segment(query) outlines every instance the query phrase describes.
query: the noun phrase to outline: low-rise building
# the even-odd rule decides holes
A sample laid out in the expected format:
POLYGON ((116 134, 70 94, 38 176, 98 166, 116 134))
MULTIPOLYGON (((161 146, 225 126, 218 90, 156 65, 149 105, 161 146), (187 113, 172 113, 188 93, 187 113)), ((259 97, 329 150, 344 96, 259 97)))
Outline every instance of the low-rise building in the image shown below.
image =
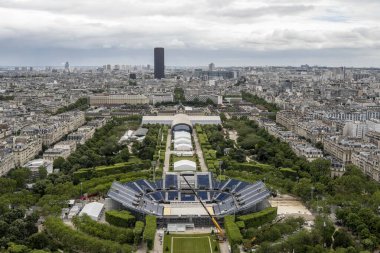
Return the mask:
POLYGON ((149 99, 144 95, 97 95, 93 96, 90 96, 89 100, 91 106, 111 106, 128 104, 132 105, 143 104, 147 104, 149 103, 149 99))
POLYGON ((43 159, 46 160, 53 162, 54 162, 54 160, 60 157, 64 158, 66 159, 70 154, 70 149, 54 148, 48 148, 43 154, 43 159))
POLYGON ((29 168, 32 173, 32 177, 38 177, 39 175, 39 169, 40 167, 44 167, 46 170, 48 175, 49 174, 53 173, 53 163, 54 162, 43 159, 34 159, 36 160, 31 160, 22 167, 29 168))
POLYGON ((299 156, 305 157, 308 161, 312 161, 319 158, 323 158, 323 152, 307 143, 294 143, 292 146, 293 151, 299 156))

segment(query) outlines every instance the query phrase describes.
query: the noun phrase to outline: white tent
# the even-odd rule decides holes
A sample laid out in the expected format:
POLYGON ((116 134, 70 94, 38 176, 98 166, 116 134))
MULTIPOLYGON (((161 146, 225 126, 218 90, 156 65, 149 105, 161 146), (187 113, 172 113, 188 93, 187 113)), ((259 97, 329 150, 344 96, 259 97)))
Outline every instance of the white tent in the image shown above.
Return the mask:
POLYGON ((96 221, 99 220, 99 219, 104 208, 104 204, 97 202, 92 202, 87 204, 86 204, 80 213, 79 216, 83 216, 81 215, 86 214, 89 216, 94 220, 96 221))
POLYGON ((174 171, 196 171, 196 163, 192 161, 188 160, 179 160, 181 161, 174 162, 174 171))
POLYGON ((193 145, 189 144, 183 143, 185 144, 174 144, 174 150, 177 151, 192 151, 192 146, 193 145))
POLYGON ((191 139, 191 134, 187 132, 183 131, 177 131, 179 132, 174 132, 174 139, 184 138, 192 140, 191 139))
POLYGON ((190 145, 192 144, 191 140, 190 140, 186 138, 178 138, 174 140, 174 144, 190 144, 190 145))

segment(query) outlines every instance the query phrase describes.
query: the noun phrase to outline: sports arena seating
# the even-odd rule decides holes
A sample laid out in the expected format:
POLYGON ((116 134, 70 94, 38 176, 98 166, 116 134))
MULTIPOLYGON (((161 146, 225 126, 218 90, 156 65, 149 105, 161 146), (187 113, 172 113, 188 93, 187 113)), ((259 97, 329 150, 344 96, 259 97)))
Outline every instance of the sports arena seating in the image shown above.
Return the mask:
POLYGON ((196 192, 198 196, 207 206, 212 208, 213 214, 221 217, 228 214, 239 213, 244 213, 256 211, 259 204, 264 203, 271 194, 263 182, 259 181, 254 183, 249 183, 234 179, 229 179, 225 181, 218 181, 213 179, 212 173, 208 172, 189 172, 183 173, 169 172, 165 174, 163 179, 155 182, 151 182, 144 179, 122 184, 118 182, 113 183, 108 193, 109 197, 127 209, 143 214, 153 214, 161 217, 164 216, 164 210, 174 204, 178 207, 182 205, 199 203, 198 199, 190 189, 181 175, 185 175, 188 181, 196 192))

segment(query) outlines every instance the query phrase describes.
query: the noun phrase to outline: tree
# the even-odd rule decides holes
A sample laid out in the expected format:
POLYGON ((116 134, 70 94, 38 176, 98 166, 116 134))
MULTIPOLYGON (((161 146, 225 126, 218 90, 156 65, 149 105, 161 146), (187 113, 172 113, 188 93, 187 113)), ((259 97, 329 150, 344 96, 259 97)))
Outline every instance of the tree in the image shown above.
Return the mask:
POLYGON ((318 216, 315 221, 315 228, 321 236, 324 244, 325 244, 328 246, 330 246, 332 242, 331 240, 333 240, 331 238, 335 230, 334 224, 327 218, 325 217, 318 216))
POLYGON ((17 186, 17 181, 13 179, 5 178, 1 177, 0 180, 0 186, 1 184, 0 190, 0 194, 11 193, 15 191, 17 186))
POLYGON ((329 160, 321 159, 320 158, 315 160, 310 163, 310 174, 312 175, 314 183, 315 182, 320 182, 323 180, 321 179, 329 178, 330 174, 330 169, 331 163, 329 160))
POLYGON ((50 181, 46 180, 40 180, 38 181, 34 184, 32 189, 34 193, 39 194, 41 196, 45 195, 47 187, 48 187, 48 184, 51 184, 50 181))
POLYGON ((303 178, 299 180, 299 181, 294 187, 293 192, 297 195, 301 197, 304 201, 311 199, 312 184, 310 179, 304 178, 303 178))
POLYGON ((340 229, 335 232, 334 237, 333 247, 334 249, 339 248, 347 248, 354 245, 353 242, 352 237, 345 231, 341 229, 340 229))
POLYGON ((56 169, 62 169, 64 165, 65 161, 66 160, 62 157, 59 157, 55 159, 53 163, 53 168, 56 169))
POLYGON ((29 250, 27 246, 13 243, 14 242, 12 242, 8 244, 8 251, 6 252, 13 253, 25 253, 29 252, 29 250))
POLYGON ((19 168, 12 170, 10 173, 10 178, 15 180, 18 188, 24 188, 27 182, 31 175, 31 173, 30 169, 26 168, 19 168))
POLYGON ((275 241, 279 239, 281 237, 281 233, 279 229, 275 227, 273 228, 272 228, 266 231, 262 234, 263 238, 261 239, 264 241, 275 241))
POLYGON ((325 149, 324 148, 324 146, 322 142, 317 142, 315 146, 317 148, 321 150, 325 149))
POLYGON ((41 179, 46 179, 47 177, 47 170, 44 166, 40 166, 38 169, 39 177, 41 179))

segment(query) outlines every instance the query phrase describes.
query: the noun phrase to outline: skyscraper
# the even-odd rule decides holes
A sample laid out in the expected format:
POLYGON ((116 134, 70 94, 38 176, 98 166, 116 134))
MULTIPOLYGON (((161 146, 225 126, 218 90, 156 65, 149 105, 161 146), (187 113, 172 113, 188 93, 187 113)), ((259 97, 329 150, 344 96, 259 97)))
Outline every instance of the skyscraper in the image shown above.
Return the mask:
POLYGON ((165 78, 165 73, 164 54, 164 48, 154 48, 154 78, 157 79, 165 78))
POLYGON ((65 64, 65 70, 69 71, 69 63, 68 60, 65 64))

